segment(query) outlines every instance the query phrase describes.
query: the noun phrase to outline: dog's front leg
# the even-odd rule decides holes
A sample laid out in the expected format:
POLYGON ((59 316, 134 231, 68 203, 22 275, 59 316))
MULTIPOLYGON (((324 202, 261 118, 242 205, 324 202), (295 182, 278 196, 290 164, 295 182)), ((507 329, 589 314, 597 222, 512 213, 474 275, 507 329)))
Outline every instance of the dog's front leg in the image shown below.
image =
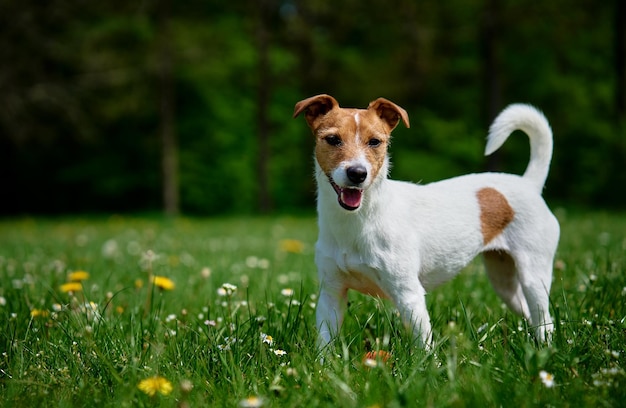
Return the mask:
POLYGON ((344 315, 347 305, 346 290, 337 287, 322 285, 317 305, 316 314, 316 318, 318 333, 318 346, 320 350, 327 345, 337 335, 342 324, 344 315))
POLYGON ((412 329, 412 333, 415 338, 419 340, 421 346, 427 349, 430 348, 432 340, 432 331, 428 312, 427 310, 425 297, 426 291, 418 281, 405 286, 405 288, 397 292, 393 299, 395 304, 399 311, 402 319, 404 323, 407 327, 412 329))

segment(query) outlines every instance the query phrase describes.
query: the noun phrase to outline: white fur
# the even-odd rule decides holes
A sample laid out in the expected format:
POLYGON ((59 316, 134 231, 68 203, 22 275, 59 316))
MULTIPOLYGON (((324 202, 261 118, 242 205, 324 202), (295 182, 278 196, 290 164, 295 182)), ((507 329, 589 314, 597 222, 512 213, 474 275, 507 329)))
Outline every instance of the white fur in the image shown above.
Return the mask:
MULTIPOLYGON (((545 339, 553 328, 549 312, 549 292, 551 284, 553 259, 559 238, 559 225, 540 195, 548 172, 552 149, 552 133, 545 117, 530 105, 512 105, 501 113, 491 127, 486 152, 490 154, 501 146, 513 130, 522 129, 530 138, 531 158, 524 176, 494 173, 471 174, 426 185, 420 185, 387 179, 388 158, 375 179, 367 182, 360 208, 355 211, 344 210, 337 202, 337 195, 316 160, 316 175, 318 191, 319 236, 315 256, 321 286, 317 309, 317 322, 320 346, 327 345, 339 331, 346 306, 346 291, 351 289, 391 299, 397 307, 403 319, 425 347, 431 343, 431 327, 425 300, 426 292, 452 278, 477 255, 487 252, 486 265, 494 289, 512 309, 526 317, 535 328, 538 339, 545 339), (515 212, 514 219, 502 233, 485 245, 483 241, 477 192, 486 187, 494 188, 504 196, 515 212)), ((337 167, 332 175, 339 184, 343 181, 346 164, 337 167)), ((354 157, 354 162, 362 162, 363 157, 354 157)), ((372 166, 368 163, 368 175, 372 166)))
POLYGON ((502 146, 512 132, 519 129, 525 132, 530 137, 531 155, 530 162, 524 174, 524 177, 534 182, 540 194, 547 177, 553 149, 552 131, 544 115, 533 107, 529 105, 521 104, 514 104, 506 108, 494 121, 490 128, 487 145, 485 151, 485 155, 490 155, 502 146))

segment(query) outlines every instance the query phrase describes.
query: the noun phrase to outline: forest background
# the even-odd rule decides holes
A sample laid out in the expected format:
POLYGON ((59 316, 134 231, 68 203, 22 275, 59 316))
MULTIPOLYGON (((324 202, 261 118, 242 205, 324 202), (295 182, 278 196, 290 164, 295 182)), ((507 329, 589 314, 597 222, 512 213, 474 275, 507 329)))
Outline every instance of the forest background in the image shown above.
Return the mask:
POLYGON ((512 137, 495 158, 482 156, 489 123, 502 108, 513 102, 532 103, 545 112, 553 128, 555 140, 554 158, 545 193, 551 204, 622 209, 626 208, 626 131, 626 15, 622 1, 451 0, 447 1, 385 0, 349 0, 333 2, 319 0, 175 1, 0 0, 0 215, 160 211, 201 215, 310 211, 315 205, 312 150, 313 140, 303 120, 292 120, 294 102, 319 93, 333 94, 344 107, 362 107, 382 95, 408 110, 412 129, 397 128, 391 150, 394 178, 424 183, 461 174, 491 169, 522 173, 528 162, 528 138, 512 137))

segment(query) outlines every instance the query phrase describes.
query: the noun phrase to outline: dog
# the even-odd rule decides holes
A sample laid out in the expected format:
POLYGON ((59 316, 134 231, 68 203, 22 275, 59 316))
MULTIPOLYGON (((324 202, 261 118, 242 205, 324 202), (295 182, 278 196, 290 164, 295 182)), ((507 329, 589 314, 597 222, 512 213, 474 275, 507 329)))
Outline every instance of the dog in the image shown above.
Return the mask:
POLYGON ((347 290, 351 289, 393 301, 405 325, 409 327, 418 343, 427 348, 432 344, 432 330, 425 299, 426 293, 452 278, 476 256, 482 254, 488 277, 495 291, 512 310, 529 321, 538 340, 548 342, 554 327, 548 310, 554 258, 560 234, 559 224, 541 196, 551 163, 553 143, 552 131, 544 115, 530 105, 514 104, 503 110, 490 127, 485 153, 489 155, 498 149, 515 129, 524 131, 530 139, 530 161, 523 176, 500 173, 471 174, 424 185, 388 179, 390 162, 387 150, 393 130, 401 120, 406 127, 410 126, 407 111, 383 97, 372 101, 365 110, 342 108, 332 96, 322 94, 300 101, 295 105, 294 118, 302 113, 315 138, 315 170, 319 235, 314 252, 320 285, 316 316, 319 348, 324 348, 339 332, 347 305, 347 290))

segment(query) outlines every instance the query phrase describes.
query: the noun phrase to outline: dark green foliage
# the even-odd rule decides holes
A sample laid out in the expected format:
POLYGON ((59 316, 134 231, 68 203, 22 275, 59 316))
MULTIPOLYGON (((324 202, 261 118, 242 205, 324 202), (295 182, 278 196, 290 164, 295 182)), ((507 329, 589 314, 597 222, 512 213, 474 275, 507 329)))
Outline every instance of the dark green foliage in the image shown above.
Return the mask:
MULTIPOLYGON (((291 120, 294 102, 317 93, 332 93, 342 105, 365 107, 369 101, 384 95, 408 110, 413 128, 396 130, 391 154, 396 163, 392 175, 400 179, 428 182, 464 173, 481 171, 489 167, 482 154, 487 129, 494 112, 513 102, 532 102, 546 113, 555 134, 555 155, 545 194, 550 201, 567 201, 582 205, 624 206, 626 143, 623 124, 626 117, 618 102, 626 91, 619 88, 619 36, 625 33, 615 16, 618 2, 585 2, 574 5, 562 0, 540 3, 522 0, 423 2, 404 0, 392 4, 381 0, 339 2, 280 0, 233 2, 202 1, 112 2, 96 5, 77 0, 55 0, 47 3, 3 1, 0 5, 0 172, 4 176, 0 214, 159 210, 162 205, 160 126, 161 122, 162 18, 169 23, 173 70, 175 131, 178 146, 181 211, 197 214, 257 212, 264 188, 274 211, 313 209, 315 188, 311 175, 312 141, 303 120, 291 120), (259 143, 263 134, 269 135, 267 153, 259 143), (262 31, 267 31, 267 44, 260 41, 262 31), (267 173, 261 172, 259 161, 266 163, 267 173)), ((503 171, 522 172, 528 160, 527 139, 517 134, 489 165, 503 171)))

